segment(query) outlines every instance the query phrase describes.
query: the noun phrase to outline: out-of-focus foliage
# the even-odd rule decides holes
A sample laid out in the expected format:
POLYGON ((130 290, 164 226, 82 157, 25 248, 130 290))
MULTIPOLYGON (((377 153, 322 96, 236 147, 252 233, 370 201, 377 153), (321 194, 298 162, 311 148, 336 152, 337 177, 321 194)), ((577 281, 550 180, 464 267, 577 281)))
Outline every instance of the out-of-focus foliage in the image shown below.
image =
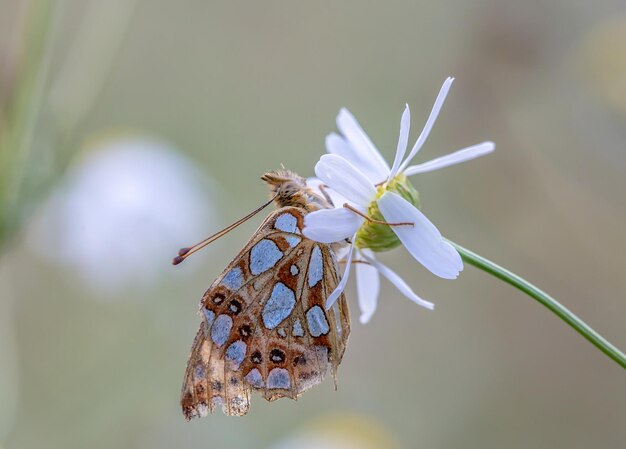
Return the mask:
MULTIPOLYGON (((512 269, 547 290, 621 348, 626 347, 624 255, 626 251, 626 144, 626 13, 621 2, 450 0, 435 2, 229 2, 0 0, 0 239, 0 447, 14 449, 33 448, 280 447, 291 442, 337 442, 364 448, 363 434, 376 446, 462 448, 621 448, 626 438, 626 380, 616 365, 533 301, 468 266, 455 282, 434 279, 401 250, 381 255, 437 307, 433 313, 409 305, 391 286, 383 285, 378 313, 367 327, 355 320, 335 392, 329 380, 295 402, 283 400, 270 404, 255 396, 248 416, 234 419, 218 414, 187 424, 177 405, 187 353, 200 319, 195 314, 199 297, 261 221, 256 218, 175 269, 168 265, 177 248, 194 242, 251 211, 268 196, 258 176, 282 164, 309 177, 340 107, 351 109, 388 160, 395 150, 398 121, 405 103, 411 104, 414 123, 425 120, 441 82, 450 74, 457 78, 423 156, 426 160, 486 138, 497 142, 496 153, 480 160, 418 177, 417 184, 424 211, 448 237, 512 269), (88 225, 102 209, 96 196, 75 222, 64 216, 66 242, 39 231, 47 208, 71 201, 73 181, 91 155, 93 137, 122 129, 121 135, 150 135, 179 153, 172 156, 209 181, 182 188, 177 209, 180 226, 155 227, 155 214, 130 214, 139 245, 130 252, 137 271, 125 268, 124 279, 152 281, 121 283, 119 288, 94 287, 74 264, 41 255, 42 250, 64 251, 91 238, 115 236, 120 222, 104 214, 101 232, 88 225), (329 419, 346 432, 333 432, 329 419)), ((146 194, 132 212, 158 210, 155 198, 146 194)), ((102 256, 102 273, 112 273, 111 258, 102 256)), ((118 187, 115 168, 106 197, 118 187)), ((98 255, 90 260, 90 272, 98 272, 98 255)), ((347 291, 357 317, 353 285, 347 291)))

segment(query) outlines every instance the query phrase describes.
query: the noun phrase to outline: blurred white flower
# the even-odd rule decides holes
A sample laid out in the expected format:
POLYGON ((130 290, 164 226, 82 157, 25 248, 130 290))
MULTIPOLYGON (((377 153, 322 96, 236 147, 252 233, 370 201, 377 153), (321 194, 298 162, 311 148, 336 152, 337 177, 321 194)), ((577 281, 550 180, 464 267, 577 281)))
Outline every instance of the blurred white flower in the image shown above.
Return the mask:
POLYGON ((386 277, 407 297, 422 306, 432 309, 433 304, 418 297, 398 275, 375 259, 372 251, 388 250, 401 243, 415 259, 435 275, 447 279, 455 279, 463 268, 462 260, 457 252, 418 208, 419 202, 417 193, 407 180, 407 176, 428 172, 469 160, 492 152, 496 146, 491 142, 483 142, 422 164, 409 166, 429 135, 454 78, 448 78, 443 85, 424 128, 406 159, 410 122, 410 111, 407 105, 402 116, 398 144, 393 166, 389 166, 350 112, 342 108, 337 118, 337 125, 343 136, 333 133, 326 138, 328 154, 321 157, 315 168, 318 179, 328 188, 346 199, 338 204, 333 198, 336 208, 316 211, 306 215, 304 234, 313 240, 329 243, 350 239, 352 244, 346 258, 346 269, 340 283, 328 299, 327 308, 334 303, 345 287, 356 247, 357 286, 362 322, 368 322, 376 309, 379 286, 378 273, 386 277), (364 217, 376 218, 377 214, 385 222, 377 222, 364 217))
POLYGON ((156 282, 165 269, 169 269, 171 254, 176 251, 181 241, 201 235, 210 223, 213 208, 207 196, 206 175, 200 174, 190 161, 162 142, 133 137, 106 141, 95 146, 69 171, 65 179, 46 204, 36 225, 30 244, 40 254, 73 270, 97 292, 114 293, 126 287, 145 288, 156 282))

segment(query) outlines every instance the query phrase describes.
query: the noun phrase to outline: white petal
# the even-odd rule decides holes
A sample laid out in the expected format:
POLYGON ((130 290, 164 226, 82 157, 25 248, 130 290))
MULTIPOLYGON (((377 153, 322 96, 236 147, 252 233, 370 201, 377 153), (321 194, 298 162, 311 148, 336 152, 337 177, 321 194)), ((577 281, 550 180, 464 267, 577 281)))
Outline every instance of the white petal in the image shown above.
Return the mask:
POLYGON ((444 82, 436 99, 428 119, 422 131, 408 157, 402 165, 400 171, 403 171, 418 152, 427 138, 436 120, 451 86, 454 78, 449 77, 444 82))
POLYGON ((436 227, 426 218, 424 214, 410 203, 398 195, 392 192, 386 192, 377 202, 381 213, 387 222, 412 222, 415 226, 392 226, 393 230, 406 248, 419 262, 435 275, 448 279, 455 279, 463 268, 462 261, 459 254, 449 243, 445 242, 436 227))
POLYGON ((396 273, 386 266, 372 258, 366 257, 364 258, 369 262, 384 276, 397 287, 400 292, 415 303, 428 309, 433 310, 434 308, 434 304, 421 298, 415 294, 405 281, 396 273))
POLYGON ((335 209, 324 209, 312 212, 305 216, 303 234, 309 239, 323 243, 331 243, 341 241, 353 235, 363 223, 364 219, 346 208, 339 207, 335 209))
POLYGON ((352 114, 347 109, 342 108, 337 117, 337 126, 347 141, 354 149, 355 159, 350 158, 349 161, 359 168, 371 178, 376 179, 375 183, 385 181, 389 174, 389 167, 386 162, 352 114))
POLYGON ((343 204, 349 202, 346 198, 341 195, 334 190, 327 186, 319 179, 315 177, 309 177, 306 182, 308 187, 312 188, 317 194, 327 199, 329 197, 332 203, 333 207, 342 207, 343 204), (321 186, 324 186, 322 190, 321 186))
MULTIPOLYGON (((378 271, 373 265, 366 263, 355 263, 357 294, 359 307, 361 311, 360 320, 362 324, 368 323, 376 310, 380 284, 378 271)), ((367 257, 373 260, 374 256, 373 251, 366 249, 358 250, 357 254, 362 256, 363 258, 367 257)))
POLYGON ((356 166, 356 150, 341 136, 335 133, 329 133, 326 138, 326 148, 328 153, 338 155, 350 161, 356 166))
POLYGON ((407 149, 410 127, 410 111, 407 103, 401 119, 400 133, 394 163, 389 176, 389 179, 393 179, 397 174, 401 163, 403 159, 407 149))
MULTIPOLYGON (((375 198, 376 190, 372 182, 360 171, 345 159, 339 156, 331 154, 326 154, 321 157, 315 167, 315 172, 318 178, 331 188, 351 201, 362 206, 366 206, 375 198)), ((335 205, 340 208, 343 205, 335 205)))
POLYGON ((337 248, 335 252, 336 258, 338 260, 342 260, 346 258, 348 253, 350 249, 350 246, 342 246, 338 248, 337 248))
MULTIPOLYGON (((345 288, 348 280, 351 266, 352 262, 352 258, 354 247, 354 245, 351 245, 346 260, 346 268, 340 281, 338 285, 335 289, 327 299, 326 304, 326 309, 329 310, 339 297, 345 288)), ((355 235, 352 239, 354 240, 355 235)))
POLYGON ((326 146, 328 153, 337 155, 342 157, 348 161, 365 175, 375 184, 386 180, 388 171, 382 172, 377 167, 379 166, 375 163, 372 163, 369 152, 361 150, 352 145, 343 137, 335 133, 331 133, 326 138, 326 146))
POLYGON ((313 188, 317 189, 319 186, 319 185, 323 184, 322 181, 315 177, 308 177, 310 178, 306 178, 306 182, 307 186, 313 188))
POLYGON ((320 186, 325 184, 321 181, 321 180, 316 177, 310 177, 306 179, 306 183, 307 187, 313 189, 315 193, 319 195, 323 195, 322 190, 321 192, 320 186))
POLYGON ((409 167, 404 172, 406 176, 432 171, 452 165, 458 164, 493 152, 495 148, 495 144, 492 142, 483 142, 483 143, 468 147, 455 152, 432 160, 427 162, 409 167))

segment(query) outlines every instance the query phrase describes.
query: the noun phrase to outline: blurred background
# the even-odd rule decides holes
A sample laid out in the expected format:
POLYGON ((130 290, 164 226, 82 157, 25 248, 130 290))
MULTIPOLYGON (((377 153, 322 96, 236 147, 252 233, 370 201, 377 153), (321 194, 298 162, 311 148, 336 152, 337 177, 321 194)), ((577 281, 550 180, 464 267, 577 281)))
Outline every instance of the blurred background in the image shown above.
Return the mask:
POLYGON ((204 238, 255 208, 268 196, 259 175, 282 164, 310 177, 340 107, 349 107, 389 161, 395 150, 399 121, 405 102, 412 107, 414 141, 446 76, 457 77, 444 109, 417 163, 487 139, 497 142, 496 153, 473 162, 414 177, 425 212, 447 237, 515 271, 551 293, 621 349, 626 349, 626 201, 626 8, 622 0, 505 2, 499 1, 279 2, 0 0, 0 448, 351 448, 623 448, 626 437, 626 378, 622 369, 533 300, 469 266, 455 283, 431 276, 401 248, 380 256, 410 283, 418 294, 437 303, 434 313, 415 306, 384 281, 378 311, 368 326, 359 325, 354 284, 348 289, 354 324, 335 392, 330 378, 295 402, 286 399, 270 404, 255 395, 249 415, 239 419, 216 414, 187 424, 177 405, 186 359, 199 322, 196 305, 208 285, 238 251, 263 218, 257 217, 178 267, 169 265, 178 248, 204 238))

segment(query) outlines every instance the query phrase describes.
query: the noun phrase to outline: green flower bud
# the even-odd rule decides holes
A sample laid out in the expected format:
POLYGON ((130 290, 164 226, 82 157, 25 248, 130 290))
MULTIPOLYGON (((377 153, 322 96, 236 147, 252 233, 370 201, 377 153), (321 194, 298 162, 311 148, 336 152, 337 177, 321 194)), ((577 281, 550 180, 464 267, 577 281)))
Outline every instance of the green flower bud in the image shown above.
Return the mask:
MULTIPOLYGON (((355 245, 358 248, 368 248, 375 252, 380 252, 392 249, 400 245, 401 243, 394 231, 389 225, 365 221, 358 231, 356 236, 355 245)), ((419 195, 417 190, 410 184, 405 175, 401 174, 389 182, 378 187, 376 199, 380 198, 386 191, 394 192, 418 208, 419 208, 419 195)), ((368 206, 367 215, 375 220, 382 221, 386 221, 380 212, 376 201, 374 201, 368 206)))

